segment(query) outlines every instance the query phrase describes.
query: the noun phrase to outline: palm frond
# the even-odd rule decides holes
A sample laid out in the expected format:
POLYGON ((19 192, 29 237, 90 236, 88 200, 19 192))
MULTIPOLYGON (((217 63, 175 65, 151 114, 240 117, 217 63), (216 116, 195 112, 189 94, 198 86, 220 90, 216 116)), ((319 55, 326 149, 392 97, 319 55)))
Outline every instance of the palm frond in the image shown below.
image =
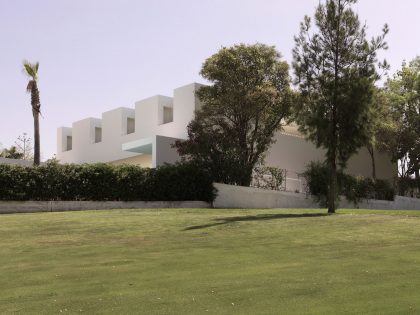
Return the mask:
POLYGON ((25 60, 23 63, 24 71, 25 74, 32 78, 32 80, 37 80, 38 76, 39 62, 37 62, 33 64, 28 61, 25 60))

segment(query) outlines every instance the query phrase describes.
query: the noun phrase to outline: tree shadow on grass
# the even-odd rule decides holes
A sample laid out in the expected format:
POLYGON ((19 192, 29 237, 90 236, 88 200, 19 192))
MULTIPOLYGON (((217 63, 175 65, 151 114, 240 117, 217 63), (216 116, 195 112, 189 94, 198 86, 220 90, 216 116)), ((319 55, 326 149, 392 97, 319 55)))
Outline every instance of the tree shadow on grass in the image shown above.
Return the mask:
POLYGON ((211 220, 214 222, 208 224, 192 226, 183 229, 184 231, 200 229, 221 225, 237 222, 248 221, 261 221, 278 219, 299 218, 319 217, 328 216, 328 213, 305 213, 301 214, 266 214, 256 215, 240 216, 230 217, 218 218, 211 220))

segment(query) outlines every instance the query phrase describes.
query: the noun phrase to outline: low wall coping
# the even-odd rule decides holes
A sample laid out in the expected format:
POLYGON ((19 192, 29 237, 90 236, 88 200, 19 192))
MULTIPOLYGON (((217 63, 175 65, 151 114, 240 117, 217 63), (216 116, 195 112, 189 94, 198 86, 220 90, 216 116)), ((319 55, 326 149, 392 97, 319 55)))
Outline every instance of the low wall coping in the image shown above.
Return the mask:
POLYGON ((55 212, 66 211, 96 210, 117 209, 137 209, 160 208, 211 208, 211 204, 203 201, 0 201, 0 214, 15 213, 55 212))

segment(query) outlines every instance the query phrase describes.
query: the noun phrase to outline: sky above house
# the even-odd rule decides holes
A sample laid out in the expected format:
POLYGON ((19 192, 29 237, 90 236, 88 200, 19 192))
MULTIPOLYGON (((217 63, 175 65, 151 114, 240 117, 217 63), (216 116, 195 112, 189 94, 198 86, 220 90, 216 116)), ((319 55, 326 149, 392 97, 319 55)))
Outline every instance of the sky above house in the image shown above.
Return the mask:
MULTIPOLYGON (((258 42, 276 46, 286 61, 291 62, 291 52, 294 45, 293 36, 298 33, 299 25, 305 14, 313 16, 318 0, 115 0, 0 0, 0 148, 12 146, 19 135, 26 133, 33 139, 33 120, 30 105, 30 97, 26 92, 27 79, 22 71, 22 60, 40 61, 39 84, 42 105, 41 134, 41 152, 43 160, 53 157, 56 152, 56 131, 58 127, 65 126, 71 127, 72 122, 89 117, 101 117, 102 112, 118 107, 134 107, 134 102, 153 95, 160 94, 171 96, 174 88, 193 82, 206 82, 198 75, 203 61, 224 46, 229 46, 239 43, 253 44, 258 42)), ((362 22, 366 21, 370 35, 379 35, 385 22, 389 24, 390 32, 387 38, 389 49, 380 55, 391 64, 391 74, 400 67, 403 60, 410 60, 420 53, 420 43, 418 39, 420 0, 360 0, 355 7, 362 22)))

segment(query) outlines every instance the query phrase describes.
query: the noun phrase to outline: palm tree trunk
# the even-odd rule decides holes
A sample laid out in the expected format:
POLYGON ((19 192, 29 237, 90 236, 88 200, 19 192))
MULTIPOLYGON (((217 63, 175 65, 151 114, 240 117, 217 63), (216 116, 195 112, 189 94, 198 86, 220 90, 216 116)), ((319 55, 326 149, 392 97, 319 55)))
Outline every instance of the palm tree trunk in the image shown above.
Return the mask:
POLYGON ((37 85, 37 82, 34 80, 32 80, 31 85, 30 92, 31 90, 31 101, 32 111, 34 119, 34 165, 40 165, 40 128, 39 124, 40 106, 41 108, 39 92, 37 85))
POLYGON ((34 112, 33 114, 34 118, 34 165, 40 165, 40 135, 39 118, 39 114, 38 112, 34 112))

